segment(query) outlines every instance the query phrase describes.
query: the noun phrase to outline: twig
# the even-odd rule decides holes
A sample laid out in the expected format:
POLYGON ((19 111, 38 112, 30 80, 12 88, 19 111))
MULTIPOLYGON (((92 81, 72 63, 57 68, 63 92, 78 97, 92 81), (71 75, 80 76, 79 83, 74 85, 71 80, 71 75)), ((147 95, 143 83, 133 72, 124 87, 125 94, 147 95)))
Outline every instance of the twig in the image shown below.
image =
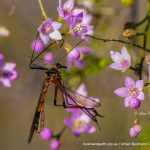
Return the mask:
POLYGON ((142 46, 138 44, 129 42, 119 39, 114 39, 102 38, 89 35, 87 35, 87 36, 96 40, 98 40, 104 42, 117 42, 122 43, 136 47, 144 51, 150 52, 150 49, 145 48, 142 46))

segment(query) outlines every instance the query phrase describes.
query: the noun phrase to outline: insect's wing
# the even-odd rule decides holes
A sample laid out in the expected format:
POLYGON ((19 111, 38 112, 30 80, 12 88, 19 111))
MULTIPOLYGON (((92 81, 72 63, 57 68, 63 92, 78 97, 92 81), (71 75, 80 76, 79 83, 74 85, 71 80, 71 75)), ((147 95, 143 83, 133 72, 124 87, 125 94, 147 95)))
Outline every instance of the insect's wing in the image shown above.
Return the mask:
POLYGON ((100 106, 100 102, 95 99, 84 96, 79 93, 76 92, 70 89, 66 88, 65 89, 66 93, 65 96, 68 97, 68 104, 71 103, 73 103, 81 107, 90 108, 92 108, 96 106, 100 106))

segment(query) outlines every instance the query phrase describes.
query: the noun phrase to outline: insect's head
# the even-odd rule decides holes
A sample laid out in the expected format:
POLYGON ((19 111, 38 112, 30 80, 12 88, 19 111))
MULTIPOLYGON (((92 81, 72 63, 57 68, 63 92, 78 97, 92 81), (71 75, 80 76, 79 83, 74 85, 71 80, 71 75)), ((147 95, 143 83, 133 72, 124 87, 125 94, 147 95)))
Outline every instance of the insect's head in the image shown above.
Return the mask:
POLYGON ((49 71, 50 74, 56 74, 58 71, 56 68, 52 67, 49 71))
POLYGON ((56 68, 58 69, 62 69, 63 68, 67 69, 67 67, 60 64, 61 63, 56 63, 56 68))
POLYGON ((56 74, 58 72, 57 68, 53 67, 51 68, 46 72, 47 76, 49 76, 49 78, 52 74, 56 74))

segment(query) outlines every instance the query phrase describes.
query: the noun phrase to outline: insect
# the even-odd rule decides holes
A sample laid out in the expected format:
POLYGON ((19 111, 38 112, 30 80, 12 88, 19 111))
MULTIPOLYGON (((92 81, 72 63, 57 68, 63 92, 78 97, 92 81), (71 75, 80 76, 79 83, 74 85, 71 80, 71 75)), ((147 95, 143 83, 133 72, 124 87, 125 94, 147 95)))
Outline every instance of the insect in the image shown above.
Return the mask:
MULTIPOLYGON (((41 93, 39 97, 38 103, 36 107, 35 113, 33 119, 29 136, 28 143, 30 143, 32 139, 34 132, 40 133, 44 127, 44 106, 46 95, 49 85, 50 85, 54 86, 55 90, 54 95, 54 105, 57 106, 61 106, 65 108, 78 108, 80 109, 94 121, 97 125, 99 127, 96 117, 96 116, 103 117, 102 115, 98 114, 98 112, 93 108, 100 106, 100 102, 95 100, 91 98, 86 97, 70 89, 65 87, 62 79, 60 70, 62 69, 66 69, 67 67, 62 65, 59 63, 52 62, 50 63, 50 67, 45 67, 34 64, 33 63, 34 60, 35 62, 35 57, 33 60, 34 50, 31 58, 30 67, 31 69, 35 69, 44 70, 45 72, 45 76, 42 88, 41 93), (59 91, 61 99, 62 100, 62 104, 57 104, 57 94, 59 91)), ((40 56, 36 57, 36 58, 37 59, 40 56)))
POLYGON ((35 112, 32 124, 28 141, 28 143, 30 143, 32 139, 34 132, 36 132, 40 133, 40 132, 44 127, 44 106, 46 95, 49 85, 53 85, 55 87, 54 100, 54 105, 57 106, 62 106, 65 108, 78 108, 80 109, 86 114, 95 122, 97 123, 96 115, 97 116, 103 117, 101 115, 97 113, 97 111, 92 107, 99 106, 100 106, 100 103, 97 101, 91 98, 86 97, 70 89, 65 87, 63 81, 61 77, 61 72, 58 70, 65 68, 66 70, 66 66, 64 66, 58 63, 57 62, 54 66, 49 69, 42 67, 41 67, 34 65, 37 68, 41 68, 39 69, 45 70, 45 77, 41 92, 38 102, 35 112), (57 102, 57 94, 59 90, 62 102, 62 105, 58 105, 57 102))

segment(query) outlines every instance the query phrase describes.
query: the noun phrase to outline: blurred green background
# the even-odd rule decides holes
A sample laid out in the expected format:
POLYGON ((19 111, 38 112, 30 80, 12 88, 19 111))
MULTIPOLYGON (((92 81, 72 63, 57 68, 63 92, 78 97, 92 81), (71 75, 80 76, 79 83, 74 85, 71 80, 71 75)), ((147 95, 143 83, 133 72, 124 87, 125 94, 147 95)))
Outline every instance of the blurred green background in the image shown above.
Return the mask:
MULTIPOLYGON (((17 63, 17 69, 20 74, 19 80, 15 81, 11 88, 0 87, 0 150, 44 150, 49 149, 49 142, 45 142, 41 140, 38 134, 35 135, 30 145, 27 144, 27 141, 32 120, 35 108, 41 89, 44 75, 42 71, 32 70, 29 69, 29 63, 31 54, 31 50, 30 46, 31 42, 36 36, 37 28, 41 22, 41 17, 39 7, 36 0, 25 1, 19 0, 13 15, 9 16, 10 12, 15 0, 0 0, 0 26, 6 26, 10 31, 10 36, 6 38, 0 38, 0 52, 4 54, 7 61, 13 61, 17 63)), ((76 138, 72 135, 71 130, 67 130, 64 134, 61 140, 61 150, 66 150, 70 149, 75 150, 82 150, 87 149, 91 150, 98 149, 109 149, 126 150, 130 149, 145 150, 149 150, 150 146, 146 147, 139 146, 131 147, 126 146, 120 147, 109 147, 87 146, 82 146, 82 142, 150 142, 150 115, 144 116, 140 116, 141 123, 143 130, 141 134, 135 139, 130 138, 129 134, 129 130, 132 126, 135 118, 134 111, 128 108, 124 108, 123 101, 121 98, 114 95, 113 91, 117 88, 123 85, 124 78, 127 74, 131 75, 131 72, 123 74, 121 72, 115 71, 106 67, 95 75, 86 77, 86 83, 89 96, 99 97, 103 106, 97 110, 106 117, 98 119, 102 130, 101 134, 98 132, 89 135, 83 134, 80 138, 76 138)), ((146 7, 147 3, 146 0, 135 0, 136 6, 132 7, 124 7, 120 2, 120 0, 99 0, 97 5, 95 8, 99 14, 98 18, 95 19, 96 31, 96 35, 106 38, 117 38, 121 37, 121 33, 124 24, 128 21, 135 19, 139 20, 143 18, 146 12, 146 7)), ((52 128, 55 133, 62 129, 63 119, 69 114, 62 108, 53 107, 53 99, 54 89, 50 87, 47 95, 45 108, 46 114, 46 121, 45 126, 52 128)), ((123 45, 116 43, 102 43, 93 41, 91 45, 94 49, 97 56, 107 59, 109 59, 109 49, 120 50, 123 45)), ((56 8, 59 2, 55 0, 43 0, 44 5, 48 15, 53 18, 58 18, 56 8)), ((149 97, 147 96, 141 106, 139 111, 146 112, 150 112, 150 104, 149 97)), ((56 51, 55 55, 58 59, 64 54, 63 49, 56 51)), ((61 63, 65 63, 64 59, 61 63)))

